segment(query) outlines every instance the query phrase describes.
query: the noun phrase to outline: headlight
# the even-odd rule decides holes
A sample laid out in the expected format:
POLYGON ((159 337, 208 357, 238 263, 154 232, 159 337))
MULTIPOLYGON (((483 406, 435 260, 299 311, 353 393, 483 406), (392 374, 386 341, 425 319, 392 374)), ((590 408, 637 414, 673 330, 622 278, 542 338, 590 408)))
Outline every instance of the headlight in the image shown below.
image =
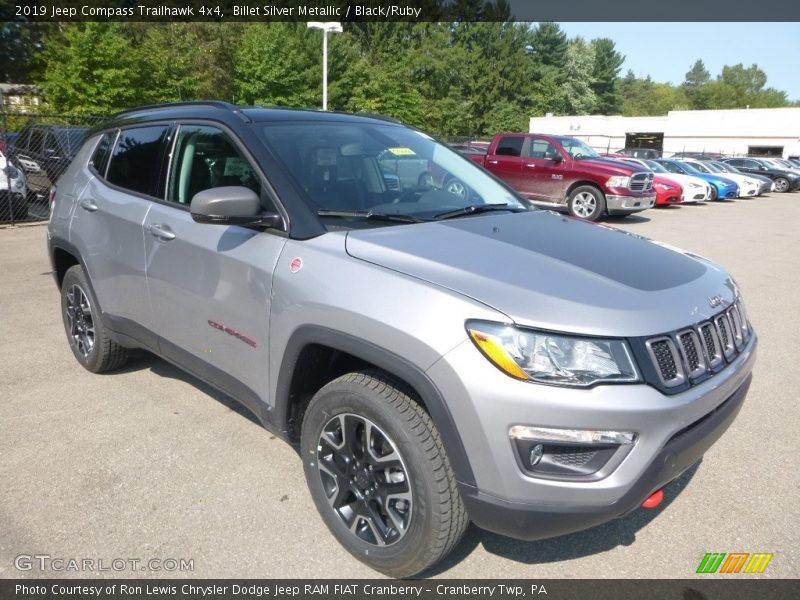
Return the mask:
POLYGON ((579 337, 525 329, 503 324, 483 321, 468 321, 466 327, 470 337, 478 348, 494 365, 507 374, 518 379, 567 386, 585 387, 600 382, 610 383, 640 381, 639 375, 626 342, 622 340, 579 337))
POLYGON ((630 181, 630 177, 626 176, 611 176, 606 182, 606 187, 628 187, 630 181))
POLYGON ((675 189, 675 187, 667 184, 661 183, 655 183, 653 187, 659 190, 664 191, 675 189))
POLYGON ((689 182, 689 186, 695 188, 700 188, 704 186, 694 182, 689 182))

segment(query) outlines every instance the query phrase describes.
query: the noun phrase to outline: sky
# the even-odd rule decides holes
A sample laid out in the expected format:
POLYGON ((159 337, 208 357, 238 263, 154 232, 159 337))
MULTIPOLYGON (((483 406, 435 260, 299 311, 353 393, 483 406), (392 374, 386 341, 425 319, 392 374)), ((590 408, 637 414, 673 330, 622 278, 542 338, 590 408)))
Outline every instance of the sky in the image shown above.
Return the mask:
POLYGON ((756 63, 767 75, 767 86, 787 92, 789 100, 800 100, 800 72, 797 67, 800 56, 800 22, 773 23, 759 22, 735 23, 626 23, 616 22, 570 23, 560 22, 560 26, 570 38, 580 35, 588 40, 599 37, 607 37, 614 41, 618 52, 626 57, 620 73, 622 78, 630 68, 638 78, 648 75, 657 82, 683 83, 686 74, 697 59, 702 59, 713 79, 720 73, 723 66, 743 63, 746 67, 756 63))

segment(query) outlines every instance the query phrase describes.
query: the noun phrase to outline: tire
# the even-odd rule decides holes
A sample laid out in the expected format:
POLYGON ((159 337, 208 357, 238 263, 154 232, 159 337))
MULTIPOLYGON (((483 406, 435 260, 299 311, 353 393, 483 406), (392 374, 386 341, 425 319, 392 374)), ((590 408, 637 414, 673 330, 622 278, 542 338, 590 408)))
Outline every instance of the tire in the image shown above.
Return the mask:
POLYGON ((718 191, 715 185, 711 185, 710 188, 711 192, 708 201, 716 201, 718 198, 718 191))
POLYGON ((583 220, 592 221, 596 221, 606 210, 605 198, 602 192, 597 188, 588 185, 575 188, 570 194, 568 200, 568 208, 570 215, 583 220))
POLYGON ((66 271, 61 287, 61 296, 62 316, 69 345, 77 361, 90 372, 101 373, 121 367, 129 359, 127 350, 113 341, 99 318, 100 308, 87 277, 80 265, 75 265, 66 271))
POLYGON ((790 184, 787 178, 779 177, 774 180, 775 186, 775 192, 782 193, 789 192, 790 184))
POLYGON ((423 188, 434 188, 435 184, 433 176, 429 171, 425 171, 419 175, 418 180, 418 187, 423 188))
POLYGON ((445 183, 444 187, 444 191, 454 195, 463 200, 467 200, 468 194, 468 190, 465 184, 458 179, 452 178, 445 183))
POLYGON ((314 395, 304 416, 301 437, 301 452, 307 484, 317 508, 330 531, 353 556, 376 570, 393 577, 409 577, 417 574, 439 561, 457 545, 467 528, 469 521, 438 432, 429 416, 403 384, 378 371, 365 371, 346 374, 327 384, 314 395))

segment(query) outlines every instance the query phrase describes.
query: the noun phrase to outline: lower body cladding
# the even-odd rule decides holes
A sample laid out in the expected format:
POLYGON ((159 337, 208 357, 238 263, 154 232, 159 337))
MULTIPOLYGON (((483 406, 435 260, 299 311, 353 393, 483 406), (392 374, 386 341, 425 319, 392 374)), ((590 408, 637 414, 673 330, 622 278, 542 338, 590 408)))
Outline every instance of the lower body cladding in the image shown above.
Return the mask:
POLYGON ((656 198, 655 195, 634 197, 635 196, 621 196, 608 194, 606 197, 606 206, 609 214, 613 215, 618 214, 630 214, 654 207, 656 198))
POLYGON ((446 398, 459 398, 458 403, 448 402, 474 473, 476 486, 460 484, 461 493, 472 521, 480 527, 515 539, 530 540, 549 538, 590 528, 624 515, 693 466, 730 426, 740 409, 749 388, 757 341, 754 336, 743 350, 723 371, 684 392, 668 396, 645 384, 603 385, 586 390, 534 384, 512 379, 488 363, 469 343, 459 346, 431 368, 430 375, 440 385, 446 398), (470 373, 467 386, 456 373, 470 373))

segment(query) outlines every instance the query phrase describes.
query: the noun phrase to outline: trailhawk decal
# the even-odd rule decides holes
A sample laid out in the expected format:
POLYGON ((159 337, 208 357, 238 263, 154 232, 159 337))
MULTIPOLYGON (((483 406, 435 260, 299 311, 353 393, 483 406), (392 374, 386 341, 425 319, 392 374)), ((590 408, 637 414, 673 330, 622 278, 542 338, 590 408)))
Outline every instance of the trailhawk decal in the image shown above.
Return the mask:
POLYGON ((226 326, 214 320, 208 320, 207 322, 210 327, 226 333, 236 338, 254 348, 257 348, 257 342, 253 339, 232 328, 226 326))

